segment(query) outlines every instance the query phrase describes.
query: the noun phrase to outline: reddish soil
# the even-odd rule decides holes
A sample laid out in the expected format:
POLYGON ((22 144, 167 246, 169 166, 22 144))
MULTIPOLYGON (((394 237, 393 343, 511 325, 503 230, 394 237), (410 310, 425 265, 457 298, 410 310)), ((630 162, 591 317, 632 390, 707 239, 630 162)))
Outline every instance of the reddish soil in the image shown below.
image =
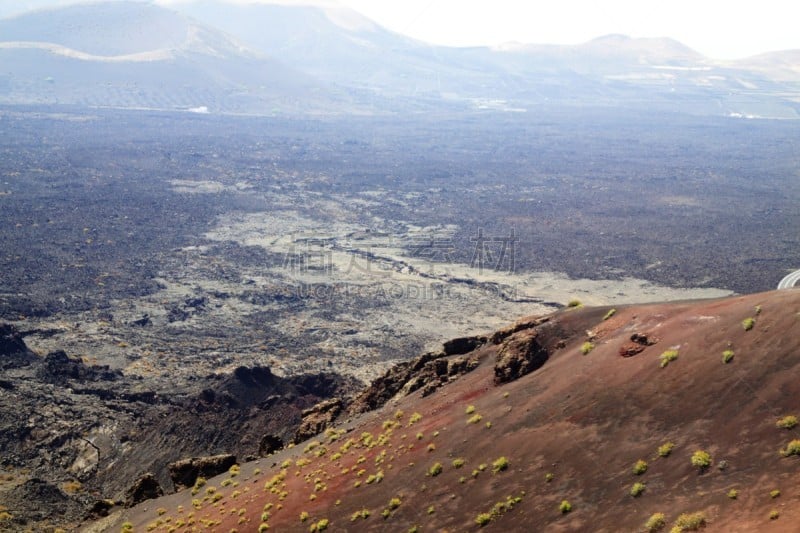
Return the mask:
POLYGON ((710 301, 658 304, 621 308, 604 322, 607 308, 562 310, 551 318, 566 337, 541 368, 510 383, 495 387, 493 367, 498 345, 480 348, 484 353, 480 367, 424 398, 417 392, 337 426, 342 432, 316 436, 316 446, 303 443, 265 459, 242 465, 239 475, 214 477, 193 497, 188 490, 126 510, 90 527, 89 531, 119 531, 124 521, 132 523, 134 531, 170 531, 258 531, 265 505, 272 504, 267 520, 271 531, 309 531, 319 520, 328 519, 327 531, 407 531, 415 525, 419 531, 477 531, 476 518, 511 497, 521 500, 494 513, 483 529, 517 531, 642 531, 651 514, 664 512, 667 532, 681 513, 703 512, 707 531, 799 531, 800 523, 800 456, 783 457, 780 453, 792 439, 800 439, 800 428, 776 428, 777 418, 800 414, 800 290, 787 290, 710 301), (658 340, 631 357, 620 357, 620 348, 631 345, 634 332, 658 340), (693 452, 702 448, 712 456, 712 465, 702 472, 690 462, 693 452), (272 493, 264 487, 286 460, 292 462, 272 493), (667 349, 678 350, 678 357, 662 369, 659 356, 667 349), (631 468, 641 458, 649 464, 645 473, 635 476, 631 468), (667 441, 675 444, 670 456, 660 457, 656 450, 667 441), (630 496, 631 486, 638 481, 647 487, 639 497, 630 496), (492 463, 504 456, 509 468, 493 473, 492 463), (212 485, 223 497, 213 504, 206 491, 212 485), (596 347, 585 356, 580 348, 590 338, 596 347), (741 321, 755 317, 755 327, 746 332, 741 321), (734 350, 733 361, 723 364, 723 350, 734 350), (428 470, 437 462, 443 466, 440 474, 432 477, 428 470), (561 500, 570 501, 572 512, 559 511, 561 500), (368 484, 368 476, 382 472, 382 479, 368 484), (370 516, 354 518, 354 514, 366 508, 370 516), (730 489, 739 490, 737 499, 727 497, 730 489), (467 423, 476 413, 482 417, 478 423, 467 423), (458 457, 465 462, 459 469, 453 464, 458 457), (310 462, 298 467, 298 458, 310 462), (412 423, 414 412, 422 417, 412 423))

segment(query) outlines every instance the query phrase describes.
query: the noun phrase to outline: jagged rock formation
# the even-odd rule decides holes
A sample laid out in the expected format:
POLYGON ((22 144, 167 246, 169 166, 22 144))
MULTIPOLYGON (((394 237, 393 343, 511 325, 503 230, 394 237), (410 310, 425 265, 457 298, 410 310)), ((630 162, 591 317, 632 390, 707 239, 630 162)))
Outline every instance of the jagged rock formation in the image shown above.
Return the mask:
POLYGON ((231 454, 219 454, 221 455, 189 458, 168 464, 168 470, 176 491, 182 490, 194 485, 198 477, 202 477, 207 478, 215 476, 224 472, 237 463, 236 456, 231 454))
POLYGON ((152 473, 145 473, 135 481, 126 493, 125 504, 126 507, 131 507, 146 500, 158 498, 164 494, 164 491, 152 473))
POLYGON ((341 399, 337 398, 333 398, 319 403, 311 408, 303 411, 303 418, 294 438, 294 442, 297 443, 312 437, 324 431, 337 417, 343 411, 343 403, 341 399))
POLYGON ((534 329, 520 332, 514 334, 504 342, 497 355, 494 370, 494 380, 495 384, 507 383, 536 370, 545 364, 549 356, 547 350, 540 344, 538 332, 534 329))
MULTIPOLYGON (((3 451, 0 462, 6 481, 0 485, 0 505, 6 506, 13 517, 11 530, 44 527, 51 523, 72 523, 89 515, 100 516, 108 513, 113 502, 137 503, 143 498, 158 496, 160 488, 172 487, 168 465, 185 458, 227 453, 240 457, 256 457, 265 434, 286 442, 291 439, 301 421, 302 411, 332 396, 345 397, 357 389, 357 381, 332 374, 303 375, 286 378, 274 376, 268 367, 239 367, 232 373, 196 376, 186 382, 144 381, 107 367, 88 364, 59 350, 40 358, 24 344, 24 333, 9 325, 0 323, 0 447, 3 451)), ((206 477, 218 472, 202 462, 193 466, 206 477)), ((183 474, 184 483, 192 484, 197 473, 183 474)))

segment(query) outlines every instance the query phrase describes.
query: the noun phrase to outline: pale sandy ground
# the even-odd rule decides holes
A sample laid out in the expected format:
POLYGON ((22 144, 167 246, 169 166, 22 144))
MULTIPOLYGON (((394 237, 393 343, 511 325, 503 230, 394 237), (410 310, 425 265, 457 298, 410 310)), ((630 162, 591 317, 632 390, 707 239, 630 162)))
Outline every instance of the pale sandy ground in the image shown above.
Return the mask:
MULTIPOLYGON (((428 228, 393 222, 391 231, 373 232, 349 218, 336 199, 316 198, 314 206, 326 221, 312 219, 294 210, 225 215, 204 235, 207 240, 261 247, 288 260, 276 266, 246 267, 212 254, 205 245, 176 250, 179 266, 161 274, 162 290, 148 296, 115 302, 112 323, 93 312, 22 322, 18 327, 50 329, 50 334, 28 336, 29 345, 42 354, 59 348, 94 363, 110 364, 136 375, 169 377, 191 372, 226 371, 243 364, 267 364, 280 374, 335 370, 369 381, 392 364, 427 350, 438 350, 442 342, 454 337, 491 332, 524 315, 543 314, 554 310, 541 302, 566 303, 575 298, 587 305, 615 305, 640 302, 721 297, 732 293, 715 289, 675 289, 632 278, 617 280, 572 279, 555 272, 504 272, 457 263, 440 263, 407 252, 408 245, 434 237, 443 241, 453 234, 454 226, 428 228), (177 323, 167 321, 168 310, 192 297, 206 297, 205 310, 177 323), (270 326, 295 340, 291 346, 277 346, 248 316, 266 316, 270 326), (299 296, 301 304, 277 300, 256 304, 237 297, 246 291, 299 296), (208 264, 237 272, 243 283, 208 277, 208 264), (133 321, 148 313, 152 322, 148 327, 130 326, 133 321)), ((175 182, 172 186, 207 194, 220 188, 214 182, 175 182)), ((248 188, 243 182, 234 188, 248 188)))

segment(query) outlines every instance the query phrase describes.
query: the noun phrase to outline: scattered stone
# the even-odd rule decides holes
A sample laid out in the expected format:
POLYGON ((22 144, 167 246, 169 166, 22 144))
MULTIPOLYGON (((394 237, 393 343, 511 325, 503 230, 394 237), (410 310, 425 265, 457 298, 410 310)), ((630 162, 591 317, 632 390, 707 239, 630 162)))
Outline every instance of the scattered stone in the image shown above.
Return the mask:
POLYGON ((630 336, 631 343, 627 343, 620 347, 619 352, 620 356, 625 357, 631 357, 640 353, 647 347, 657 343, 657 339, 652 338, 645 334, 637 332, 630 336))

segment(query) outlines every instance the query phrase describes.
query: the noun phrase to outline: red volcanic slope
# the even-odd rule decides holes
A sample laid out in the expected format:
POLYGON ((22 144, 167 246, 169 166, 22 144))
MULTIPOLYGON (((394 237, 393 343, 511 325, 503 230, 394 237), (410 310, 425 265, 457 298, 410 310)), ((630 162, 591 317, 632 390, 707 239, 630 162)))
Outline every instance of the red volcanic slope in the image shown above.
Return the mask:
POLYGON ((241 467, 241 471, 208 480, 204 486, 141 504, 91 526, 88 531, 119 531, 125 521, 136 531, 259 531, 356 531, 608 531, 643 531, 653 513, 663 513, 667 532, 683 513, 701 513, 707 531, 800 531, 800 456, 780 454, 800 432, 775 426, 780 417, 800 414, 800 290, 789 290, 707 301, 644 305, 621 308, 604 321, 608 308, 561 310, 534 331, 523 328, 514 338, 537 338, 552 349, 544 366, 504 386, 494 384, 494 362, 504 343, 484 345, 471 355, 480 358, 480 367, 423 398, 420 391, 395 399, 381 409, 351 419, 310 441, 241 467), (696 450, 707 451, 712 463, 704 470, 690 462, 696 450), (662 368, 661 355, 671 349, 678 357, 662 368), (619 356, 633 344, 645 347, 632 357, 619 356), (669 456, 659 456, 658 449, 667 442, 675 444, 669 456), (637 476, 632 469, 639 459, 647 463, 646 471, 637 476), (652 346, 630 340, 633 334, 646 335, 652 346), (635 482, 645 485, 638 498, 630 494, 635 482), (595 347, 585 356, 580 348, 589 340, 595 347), (754 318, 753 328, 746 331, 742 320, 754 318), (722 362, 726 349, 734 352, 731 362, 722 362), (572 507, 568 513, 560 507, 565 500, 572 507))

